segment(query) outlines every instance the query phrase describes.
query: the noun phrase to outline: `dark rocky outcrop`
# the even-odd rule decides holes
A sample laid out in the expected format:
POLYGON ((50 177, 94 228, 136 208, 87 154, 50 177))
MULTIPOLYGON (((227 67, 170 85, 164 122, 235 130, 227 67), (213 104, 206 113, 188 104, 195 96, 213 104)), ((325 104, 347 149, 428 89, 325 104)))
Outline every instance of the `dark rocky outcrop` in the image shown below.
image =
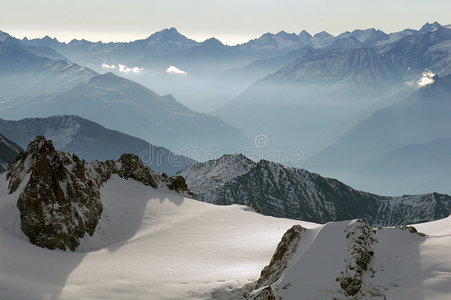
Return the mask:
POLYGON ((87 233, 92 236, 102 213, 102 208, 98 183, 94 183, 91 178, 87 175, 85 162, 66 153, 56 152, 51 141, 47 141, 42 137, 38 137, 18 159, 12 167, 7 176, 10 180, 10 188, 11 192, 15 191, 26 177, 22 176, 29 173, 29 179, 19 197, 17 205, 20 212, 21 228, 25 235, 29 238, 31 243, 41 247, 75 250, 79 244, 79 240, 87 233))
POLYGON ((240 289, 233 292, 233 298, 239 299, 272 300, 281 299, 277 292, 273 289, 272 285, 278 281, 288 267, 288 263, 297 250, 302 233, 306 229, 299 225, 295 225, 287 231, 283 236, 277 247, 269 265, 265 266, 261 273, 260 277, 257 281, 247 284, 240 289))
POLYGON ((306 229, 299 225, 295 225, 287 231, 283 236, 277 247, 269 265, 264 268, 261 273, 260 277, 256 283, 256 288, 259 288, 270 285, 277 281, 280 277, 282 273, 287 267, 288 261, 296 251, 299 241, 301 238, 301 233, 306 229))
MULTIPOLYGON (((373 268, 374 246, 378 241, 375 230, 361 220, 354 220, 344 225, 339 223, 331 224, 324 226, 337 226, 342 228, 342 237, 346 242, 344 248, 335 248, 333 244, 330 244, 332 251, 344 251, 344 255, 335 256, 344 259, 343 264, 337 271, 332 265, 329 271, 336 274, 337 289, 327 291, 332 299, 360 299, 367 295, 368 287, 373 287, 370 278, 374 277, 375 272, 373 268)), ((285 233, 274 254, 269 265, 262 270, 260 277, 257 281, 246 284, 241 288, 230 292, 230 299, 250 299, 257 300, 282 299, 286 290, 303 283, 292 270, 307 272, 315 271, 310 269, 301 269, 298 265, 303 258, 296 254, 307 250, 312 245, 300 243, 302 236, 308 237, 309 233, 305 233, 306 229, 299 225, 295 225, 285 233)), ((303 295, 299 295, 299 299, 311 299, 303 295)), ((318 255, 319 263, 324 263, 318 255)), ((311 255, 304 259, 312 259, 311 255)))
POLYGON ((117 174, 121 177, 127 179, 133 179, 153 188, 158 188, 157 183, 153 177, 156 174, 148 168, 144 166, 142 162, 136 155, 130 154, 123 154, 118 161, 120 165, 120 168, 117 168, 117 174))
POLYGON ((370 226, 369 226, 361 220, 357 220, 345 228, 346 238, 348 241, 348 256, 345 261, 346 263, 345 268, 337 278, 341 288, 346 296, 354 296, 361 292, 365 272, 372 272, 374 275, 374 271, 369 267, 374 255, 373 244, 377 242, 377 239, 375 233, 370 226))
POLYGON ((174 191, 179 192, 189 191, 189 190, 184 178, 181 176, 175 176, 172 181, 168 186, 169 189, 174 191))
POLYGON ((118 161, 95 162, 89 163, 79 159, 76 155, 56 151, 51 141, 39 135, 28 147, 27 151, 20 154, 8 171, 9 188, 10 194, 22 187, 16 204, 20 212, 21 228, 32 244, 51 249, 74 250, 79 246, 81 238, 86 234, 93 235, 102 213, 102 205, 100 197, 100 188, 114 173, 122 178, 135 180, 153 188, 164 188, 186 194, 190 194, 182 177, 171 178, 153 171, 144 165, 136 155, 130 154, 123 154, 118 161))

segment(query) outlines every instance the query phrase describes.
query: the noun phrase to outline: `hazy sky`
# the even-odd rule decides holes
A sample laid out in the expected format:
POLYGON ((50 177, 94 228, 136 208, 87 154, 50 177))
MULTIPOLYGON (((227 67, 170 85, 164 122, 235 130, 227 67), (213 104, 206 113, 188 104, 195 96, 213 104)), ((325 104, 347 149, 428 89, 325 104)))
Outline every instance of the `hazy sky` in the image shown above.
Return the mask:
POLYGON ((111 0, 26 0, 0 0, 0 30, 5 31, 17 37, 41 37, 46 34, 64 41, 68 41, 73 38, 84 38, 95 41, 128 41, 147 37, 152 33, 168 27, 175 27, 186 36, 201 41, 213 35, 228 44, 235 44, 257 37, 266 32, 277 32, 281 30, 299 33, 303 28, 313 34, 325 30, 333 34, 358 28, 363 29, 373 27, 389 32, 398 31, 407 28, 418 28, 425 23, 435 21, 444 24, 451 24, 451 0, 308 0, 221 0, 129 0, 125 1, 111 0))

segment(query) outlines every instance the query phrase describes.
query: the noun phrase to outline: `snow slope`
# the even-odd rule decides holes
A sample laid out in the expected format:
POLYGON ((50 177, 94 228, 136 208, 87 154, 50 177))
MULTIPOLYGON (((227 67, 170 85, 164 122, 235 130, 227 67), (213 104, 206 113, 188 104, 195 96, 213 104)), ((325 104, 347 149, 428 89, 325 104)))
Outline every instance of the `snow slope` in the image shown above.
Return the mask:
POLYGON ((263 266, 268 262, 284 232, 296 223, 311 229, 315 224, 263 216, 255 213, 242 206, 217 206, 189 199, 168 191, 153 189, 135 181, 122 179, 115 175, 101 189, 101 199, 104 209, 94 237, 84 237, 78 250, 83 252, 64 252, 57 250, 52 251, 31 245, 20 231, 19 213, 15 206, 19 194, 8 195, 5 177, 0 175, 0 299, 180 299, 190 299, 209 298, 211 291, 228 286, 236 288, 257 279, 263 266))
MULTIPOLYGON (((83 238, 77 252, 52 251, 31 245, 20 230, 19 215, 16 204, 22 185, 15 194, 9 195, 4 173, 0 179, 0 299, 210 299, 214 297, 221 299, 239 299, 242 285, 251 284, 258 279, 263 268, 270 260, 281 238, 287 230, 297 223, 306 228, 300 232, 300 239, 293 252, 286 256, 287 266, 279 280, 271 283, 271 287, 284 299, 352 299, 343 292, 337 279, 353 272, 349 267, 355 264, 354 249, 364 227, 357 221, 346 221, 322 225, 259 215, 242 206, 217 206, 193 200, 163 189, 153 189, 133 180, 125 180, 114 174, 101 190, 101 199, 104 209, 94 235, 83 238)), ((449 299, 451 294, 451 217, 437 221, 415 225, 418 230, 427 234, 426 238, 399 228, 384 228, 370 234, 377 241, 368 243, 374 255, 362 277, 362 292, 358 294, 359 299, 410 299, 449 299)))
POLYGON ((410 232, 409 228, 381 228, 373 231, 361 221, 347 221, 326 224, 312 229, 297 230, 299 238, 291 240, 291 245, 285 237, 285 245, 279 244, 278 249, 288 249, 288 251, 276 252, 268 268, 272 270, 271 274, 262 275, 258 281, 249 284, 237 291, 218 293, 221 297, 240 298, 247 296, 253 299, 267 299, 268 295, 285 299, 419 299, 451 299, 451 258, 449 254, 451 249, 451 216, 442 220, 415 225, 418 230, 428 235, 410 232), (347 294, 342 283, 347 276, 358 280, 358 289, 354 289, 355 294, 347 294), (282 271, 269 267, 285 265, 282 271), (278 277, 274 279, 274 275, 279 272, 278 277), (363 268, 362 261, 367 263, 363 268))

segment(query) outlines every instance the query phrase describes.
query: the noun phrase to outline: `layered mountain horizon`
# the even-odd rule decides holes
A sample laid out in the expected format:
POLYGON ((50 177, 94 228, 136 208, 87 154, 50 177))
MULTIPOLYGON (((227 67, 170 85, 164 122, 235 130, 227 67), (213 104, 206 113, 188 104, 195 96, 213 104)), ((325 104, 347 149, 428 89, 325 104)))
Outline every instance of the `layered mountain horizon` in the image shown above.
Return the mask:
POLYGON ((449 171, 450 162, 446 158, 447 148, 442 145, 438 147, 422 147, 423 151, 414 153, 415 144, 426 144, 445 139, 449 136, 449 116, 451 101, 451 75, 441 76, 430 77, 431 83, 392 106, 375 111, 372 115, 352 128, 330 146, 307 161, 307 166, 322 172, 342 178, 353 176, 355 182, 359 182, 361 186, 366 185, 366 189, 375 190, 375 186, 385 186, 388 192, 390 184, 390 192, 401 193, 401 185, 407 186, 408 182, 401 183, 406 176, 411 188, 415 186, 417 191, 422 190, 434 184, 436 189, 449 193, 448 185, 439 180, 439 176, 445 176, 449 171), (388 163, 387 159, 396 151, 404 153, 388 163), (399 184, 397 188, 389 183, 394 179, 391 174, 395 174, 399 184), (442 160, 433 161, 433 157, 441 157, 442 160), (416 166, 420 167, 415 171, 411 170, 416 166), (422 161, 430 159, 428 164, 422 161), (381 171, 386 175, 381 177, 381 171), (378 181, 372 185, 372 180, 378 181), (399 163, 404 160, 403 166, 399 163), (433 180, 437 180, 436 185, 433 180))
POLYGON ((63 42, 47 35, 42 38, 17 38, 0 30, 0 279, 0 299, 309 299, 448 299, 451 294, 450 224, 451 198, 451 26, 432 22, 419 28, 387 33, 375 28, 350 30, 336 35, 324 31, 312 34, 304 30, 292 33, 283 30, 262 35, 236 45, 228 45, 213 36, 199 42, 170 27, 130 42, 93 42, 82 38, 63 42))
MULTIPOLYGON (((1 34, 2 62, 10 61, 1 71, 3 104, 0 110, 0 117, 7 119, 18 119, 59 115, 78 115, 115 130, 138 137, 200 161, 206 160, 211 152, 222 154, 256 150, 252 141, 262 133, 270 140, 265 149, 256 148, 269 158, 273 152, 286 151, 285 157, 290 157, 292 153, 303 152, 307 168, 341 179, 353 186, 384 194, 384 185, 372 186, 363 184, 351 174, 366 166, 362 164, 349 172, 334 172, 318 166, 330 159, 329 169, 341 162, 336 154, 314 164, 314 159, 350 130, 378 110, 396 105, 411 94, 434 81, 433 76, 444 77, 450 72, 449 27, 435 22, 426 24, 418 30, 407 29, 396 33, 387 34, 377 29, 355 30, 333 36, 325 32, 312 35, 305 31, 295 34, 282 31, 276 34, 267 33, 246 43, 230 47, 213 38, 200 43, 185 37, 173 27, 154 33, 145 39, 127 43, 94 43, 84 40, 62 43, 48 37, 40 39, 16 39, 5 32, 1 34), (211 112, 207 115, 199 114, 192 107, 211 112), (18 76, 30 76, 17 85, 18 76), (90 65, 93 69, 83 67, 80 62, 90 65), (112 61, 107 56, 117 54, 112 61)), ((448 193, 448 189, 432 184, 440 174, 431 174, 424 179, 424 189, 412 190, 413 186, 405 185, 388 189, 386 193, 402 194, 437 190, 448 193)), ((400 142, 399 147, 428 140, 400 142)), ((438 134, 436 138, 448 138, 447 133, 438 134)), ((288 165, 294 162, 286 159, 280 163, 288 165)), ((387 147, 386 153, 396 149, 387 147)), ((368 159, 375 160, 381 158, 375 156, 368 159)))
POLYGON ((74 114, 97 122, 104 126, 130 134, 169 148, 180 153, 190 151, 201 153, 211 149, 227 152, 242 148, 248 141, 239 130, 223 122, 219 118, 196 112, 181 104, 171 95, 161 96, 149 89, 135 82, 111 73, 99 74, 85 67, 81 67, 74 63, 70 64, 62 60, 58 61, 35 55, 13 43, 0 42, 1 64, 5 64, 6 68, 2 68, 0 72, 2 90, 2 107, 0 107, 0 117, 16 120, 26 118, 74 114), (212 137, 223 136, 220 143, 212 143, 212 137), (26 79, 25 83, 17 78, 26 79))
MULTIPOLYGON (((408 35, 417 32, 421 33, 430 32, 442 27, 449 27, 451 24, 441 24, 436 21, 431 23, 427 22, 417 30, 413 29, 406 29, 398 32, 388 33, 374 28, 360 29, 356 29, 333 35, 325 31, 318 32, 313 34, 302 28, 298 33, 289 33, 284 30, 274 33, 269 32, 263 33, 260 37, 252 38, 247 42, 239 43, 236 45, 244 45, 253 41, 263 40, 267 40, 275 36, 281 39, 290 39, 295 41, 299 40, 304 41, 309 41, 313 39, 347 38, 352 36, 361 43, 367 43, 376 42, 389 39, 391 35, 408 35)), ((178 42, 182 45, 189 45, 193 46, 202 43, 202 41, 196 41, 185 36, 174 26, 169 28, 164 28, 151 34, 145 38, 129 42, 107 42, 97 41, 96 43, 108 43, 129 44, 138 41, 162 41, 169 38, 173 43, 178 42)), ((81 42, 94 43, 94 42, 84 39, 73 39, 68 42, 60 42, 57 38, 46 35, 41 38, 29 38, 25 36, 21 40, 36 45, 46 42, 46 45, 39 45, 47 47, 52 46, 51 48, 56 47, 57 45, 81 42)), ((2 31, 0 35, 0 40, 4 40, 8 38, 13 38, 7 33, 2 31)), ((213 36, 204 40, 205 41, 213 38, 218 39, 213 36)))

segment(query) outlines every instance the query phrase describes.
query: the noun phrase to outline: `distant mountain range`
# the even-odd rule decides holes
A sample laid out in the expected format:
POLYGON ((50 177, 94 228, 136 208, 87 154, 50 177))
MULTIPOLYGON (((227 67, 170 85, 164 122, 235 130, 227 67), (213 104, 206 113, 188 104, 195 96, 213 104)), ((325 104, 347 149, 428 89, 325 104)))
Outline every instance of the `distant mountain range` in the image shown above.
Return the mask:
POLYGON ((68 43, 59 42, 58 40, 47 36, 41 39, 34 39, 30 40, 25 37, 22 41, 25 45, 49 47, 72 58, 73 60, 82 62, 84 64, 88 64, 100 58, 100 62, 103 60, 112 60, 121 59, 121 62, 128 63, 148 57, 158 57, 186 50, 194 46, 199 45, 199 43, 188 38, 182 35, 174 28, 170 28, 155 33, 148 37, 148 38, 127 43, 113 43, 91 42, 83 39, 79 41, 75 39, 68 43), (125 61, 123 59, 128 57, 125 61))
MULTIPOLYGON (((351 129, 333 144, 306 162, 309 168, 330 176, 337 176, 342 179, 357 171, 362 169, 364 173, 374 170, 378 160, 386 161, 387 159, 393 163, 392 167, 401 165, 391 159, 400 156, 400 153, 404 153, 402 168, 395 171, 401 178, 405 177, 416 176, 411 168, 416 165, 426 167, 424 161, 433 159, 440 152, 444 161, 433 163, 438 171, 451 164, 446 154, 446 148, 420 147, 426 152, 416 154, 414 149, 419 147, 410 144, 425 144, 451 137, 451 122, 449 116, 451 112, 451 75, 441 77, 436 75, 433 79, 433 83, 420 89, 399 103, 388 108, 378 110, 365 120, 351 129), (412 151, 412 156, 407 154, 412 151), (410 157, 409 162, 405 161, 410 157)), ((386 163, 382 163, 374 174, 378 174, 378 181, 373 187, 370 181, 363 186, 374 191, 374 186, 380 186, 377 190, 381 190, 385 182, 390 181, 391 167, 386 163), (382 176, 382 169, 384 165, 388 177, 382 176)), ((390 183, 391 188, 390 192, 402 193, 406 186, 396 188, 390 183)), ((420 169, 415 170, 425 172, 419 175, 427 175, 428 169, 420 169)), ((413 180, 410 188, 420 188, 413 180)), ((420 187, 424 190, 431 184, 420 187)), ((433 182, 433 176, 428 179, 433 182)), ((358 179, 358 175, 353 178, 358 179)))
POLYGON ((97 160, 102 161, 112 159, 116 160, 124 153, 129 153, 137 155, 141 158, 146 165, 159 172, 163 172, 171 176, 188 165, 196 162, 184 156, 175 155, 166 148, 155 146, 141 139, 116 131, 110 130, 98 124, 77 116, 55 116, 46 118, 34 118, 24 119, 17 121, 8 121, 0 119, 0 132, 24 148, 38 136, 43 136, 52 141, 57 150, 65 152, 74 153, 83 159, 88 161, 97 160))
POLYGON ((39 116, 44 117, 49 115, 74 114, 97 122, 109 128, 142 138, 158 145, 164 145, 170 149, 182 152, 193 151, 201 152, 215 149, 219 151, 230 152, 240 148, 247 142, 245 137, 236 129, 226 124, 217 118, 195 112, 177 102, 171 95, 161 96, 138 84, 110 73, 96 76, 65 92, 51 98, 40 101, 34 100, 1 112, 2 116, 10 116, 17 119, 29 116, 39 116))
POLYGON ((9 119, 19 119, 33 117, 46 117, 53 115, 75 114, 106 126, 144 139, 158 145, 164 145, 170 149, 184 152, 195 151, 200 157, 202 152, 213 149, 223 152, 235 151, 247 143, 246 138, 236 129, 224 123, 218 118, 195 112, 179 103, 171 95, 161 96, 139 84, 110 73, 99 75, 92 70, 62 61, 55 61, 35 55, 13 43, 0 42, 0 76, 6 79, 1 84, 2 105, 0 109, 0 116, 9 119))
POLYGON ((374 48, 367 48, 345 49, 341 48, 339 49, 329 49, 310 51, 299 57, 292 63, 287 65, 265 79, 262 83, 267 82, 279 81, 285 83, 293 83, 298 82, 311 83, 315 82, 332 83, 339 81, 353 81, 359 84, 373 84, 387 81, 394 81, 401 82, 402 76, 390 59, 381 55, 374 48))
POLYGON ((197 42, 186 37, 178 32, 175 28, 165 29, 150 35, 148 38, 127 43, 111 43, 93 42, 75 39, 68 43, 60 42, 47 36, 41 39, 22 39, 23 44, 33 46, 42 46, 51 48, 69 57, 88 65, 94 59, 105 59, 109 60, 128 58, 124 63, 143 61, 153 58, 163 58, 176 53, 179 57, 181 53, 186 52, 188 56, 198 53, 208 54, 222 52, 226 49, 235 58, 239 56, 248 57, 253 56, 254 59, 281 55, 292 50, 296 50, 304 46, 310 46, 316 49, 330 47, 338 41, 352 40, 362 47, 369 47, 387 44, 398 40, 405 36, 434 31, 442 26, 436 22, 431 24, 427 23, 419 30, 407 30, 400 32, 388 34, 373 28, 365 30, 355 30, 351 32, 345 32, 335 37, 325 31, 312 35, 304 30, 298 34, 282 31, 276 34, 266 33, 258 38, 236 46, 228 46, 223 44, 215 38, 210 38, 203 42, 197 42))
POLYGON ((261 150, 264 155, 283 150, 286 155, 282 163, 292 165, 289 154, 302 151, 307 168, 374 192, 396 194, 412 193, 419 185, 427 192, 436 190, 435 182, 443 182, 443 175, 434 173, 421 184, 378 191, 358 180, 366 176, 357 176, 375 169, 369 165, 399 151, 405 152, 409 145, 432 143, 437 140, 448 138, 448 121, 439 122, 448 108, 426 101, 421 109, 407 109, 406 96, 419 97, 432 81, 443 83, 441 88, 445 91, 449 82, 441 81, 451 74, 451 27, 426 23, 420 30, 409 29, 389 34, 373 28, 346 32, 335 37, 323 31, 314 35, 307 32, 266 34, 241 45, 228 46, 213 38, 198 42, 185 37, 174 28, 162 30, 145 39, 126 43, 94 43, 84 40, 75 40, 65 44, 51 38, 19 40, 0 32, 1 53, 0 73, 4 72, 0 85, 1 106, 0 117, 10 119, 75 114, 105 126, 165 147, 187 153, 192 150, 197 154, 208 151, 230 153, 253 147, 249 142, 262 133, 269 139, 267 145, 261 150), (119 64, 138 67, 139 72, 126 72, 119 64), (179 103, 204 112, 209 111, 223 120, 196 112, 179 103), (422 120, 422 125, 403 126, 399 117, 407 123, 422 120), (169 66, 179 67, 179 72, 166 72, 169 66), (372 140, 359 148, 358 144, 366 139, 372 140), (355 137, 360 131, 368 137, 355 137), (437 119, 429 119, 437 110, 437 119), (101 75, 107 69, 114 72, 101 75), (135 81, 116 76, 119 74, 135 81))
POLYGON ((70 60, 56 51, 51 47, 40 45, 28 45, 24 43, 20 40, 11 36, 7 32, 0 31, 0 42, 7 44, 14 44, 33 54, 37 56, 44 57, 53 60, 64 60, 70 63, 70 60))
POLYGON ((228 155, 219 159, 192 165, 177 173, 184 177, 190 189, 198 199, 210 203, 223 205, 240 204, 250 206, 258 212, 268 215, 314 222, 323 223, 360 218, 364 219, 373 226, 389 226, 424 222, 446 217, 451 213, 451 196, 434 193, 427 194, 397 197, 380 196, 355 190, 337 180, 323 177, 305 170, 286 167, 277 163, 262 160, 256 163, 241 155, 228 155))
MULTIPOLYGON (((265 132, 271 142, 265 151, 277 151, 281 149, 291 152, 302 149, 308 158, 323 150, 374 111, 390 106, 402 100, 406 94, 414 93, 420 87, 419 82, 426 71, 443 77, 450 73, 451 57, 451 28, 430 26, 423 30, 406 33, 398 39, 391 38, 382 44, 370 47, 305 49, 298 52, 292 60, 275 71, 270 69, 272 60, 266 61, 268 71, 273 73, 267 75, 253 83, 234 99, 217 109, 213 113, 232 125, 242 130, 245 135, 252 137, 265 132)), ((232 77, 241 78, 252 77, 255 71, 250 67, 234 70, 232 77)), ((259 70, 265 70, 263 66, 259 70)))
POLYGON ((54 60, 44 56, 37 55, 35 51, 30 52, 28 47, 22 45, 16 41, 11 42, 7 41, 0 41, 0 85, 2 100, 2 108, 9 106, 13 100, 17 103, 27 98, 32 97, 56 93, 72 87, 97 75, 95 72, 85 67, 80 66, 74 63, 70 63, 65 60, 54 60))
POLYGON ((4 137, 4 136, 0 134, 0 173, 6 171, 8 167, 23 150, 18 145, 4 137))
POLYGON ((392 194, 401 194, 407 191, 417 193, 422 193, 433 190, 442 193, 451 193, 450 185, 451 179, 451 138, 439 138, 423 144, 410 144, 388 152, 380 158, 370 162, 363 168, 352 173, 345 181, 350 182, 355 186, 360 189, 373 192, 382 191, 392 194))
MULTIPOLYGON (((406 41, 416 48, 427 49, 412 40, 419 40, 424 45, 426 41, 418 37, 424 34, 433 33, 432 39, 443 42, 445 37, 436 38, 436 31, 442 31, 446 29, 436 22, 431 24, 427 23, 419 30, 408 29, 400 32, 388 34, 374 28, 343 33, 335 37, 325 32, 312 35, 305 31, 298 34, 282 32, 275 34, 267 33, 258 38, 236 46, 228 46, 213 38, 200 42, 193 41, 181 34, 174 28, 166 29, 152 34, 148 38, 127 43, 95 43, 84 40, 73 40, 69 43, 62 43, 47 36, 41 39, 22 39, 21 43, 28 46, 52 48, 73 60, 100 72, 102 71, 102 63, 136 65, 145 69, 146 76, 136 76, 131 73, 124 75, 154 89, 173 94, 186 105, 199 109, 206 105, 206 112, 217 107, 232 99, 254 82, 276 71, 289 63, 293 63, 299 58, 295 55, 286 61, 280 58, 278 68, 263 68, 261 73, 249 75, 253 71, 243 67, 248 64, 252 64, 257 60, 284 57, 291 52, 310 47, 315 55, 305 59, 315 60, 322 53, 326 56, 342 55, 367 59, 364 55, 348 54, 346 50, 374 48, 378 54, 385 57, 374 62, 370 60, 367 64, 373 67, 378 67, 373 63, 385 62, 379 67, 391 72, 397 77, 406 75, 407 67, 411 68, 407 75, 424 71, 424 64, 428 68, 440 67, 439 61, 433 66, 418 57, 412 57, 412 61, 404 61, 401 69, 392 70, 393 64, 397 66, 404 57, 423 54, 430 57, 440 58, 444 47, 438 46, 435 50, 431 49, 426 53, 405 46, 406 41), (251 81, 233 86, 227 85, 222 88, 218 85, 209 86, 212 77, 223 77, 222 73, 238 68, 243 70, 239 73, 234 73, 235 82, 244 77, 251 81), (164 76, 168 65, 175 65, 189 74, 189 79, 181 80, 164 76), (216 98, 219 100, 215 107, 211 100, 216 98), (396 44, 404 39, 403 46, 396 44), (420 63, 419 70, 413 68, 420 63), (237 90, 232 93, 228 92, 230 89, 237 90), (406 50, 412 52, 407 55, 406 50)), ((331 76, 341 68, 333 62, 323 61, 329 68, 322 68, 323 75, 331 76)), ((360 64, 355 62, 350 62, 351 72, 358 76, 360 64)), ((376 74, 366 74, 368 79, 381 77, 376 69, 376 74)), ((313 74, 320 75, 314 65, 309 67, 313 74)), ((347 60, 339 58, 337 64, 347 60)), ((298 63, 299 67, 304 70, 304 66, 298 63)), ((433 69, 437 74, 445 74, 433 69)), ((112 72, 120 73, 118 68, 112 72)))

